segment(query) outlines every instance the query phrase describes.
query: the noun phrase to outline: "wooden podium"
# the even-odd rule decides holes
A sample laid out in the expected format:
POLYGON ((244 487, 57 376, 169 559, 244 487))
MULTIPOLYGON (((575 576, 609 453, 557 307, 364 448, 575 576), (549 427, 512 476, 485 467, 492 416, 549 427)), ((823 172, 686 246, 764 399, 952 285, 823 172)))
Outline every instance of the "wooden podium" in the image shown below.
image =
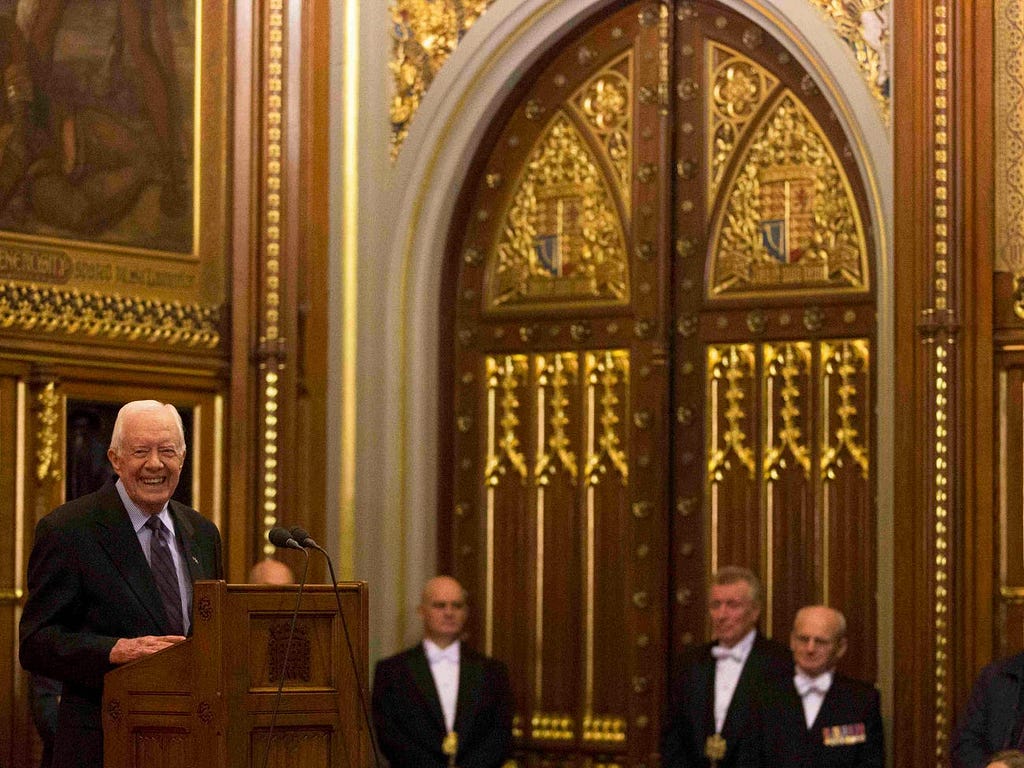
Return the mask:
MULTIPOLYGON (((105 678, 103 704, 104 768, 334 768, 365 768, 372 750, 358 694, 358 682, 368 683, 368 602, 365 582, 345 583, 338 585, 359 675, 355 675, 333 591, 329 584, 305 587, 284 675, 285 682, 271 741, 267 737, 275 707, 289 630, 298 590, 297 586, 228 585, 221 581, 196 582, 193 597, 193 634, 189 640, 152 656, 113 670, 105 678)), ((362 694, 369 707, 368 692, 362 694)))

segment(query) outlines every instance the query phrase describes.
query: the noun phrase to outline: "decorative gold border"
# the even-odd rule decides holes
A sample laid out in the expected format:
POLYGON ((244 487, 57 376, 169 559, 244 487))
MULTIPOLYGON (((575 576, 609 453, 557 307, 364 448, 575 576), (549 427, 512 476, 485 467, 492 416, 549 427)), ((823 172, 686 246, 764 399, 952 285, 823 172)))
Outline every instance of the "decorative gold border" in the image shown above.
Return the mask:
MULTIPOLYGON (((994 103, 994 139, 995 225, 993 231, 996 239, 995 250, 996 270, 1013 272, 1016 276, 1016 292, 1019 298, 1021 279, 1024 275, 1024 197, 1021 193, 1024 183, 1024 82, 1021 76, 1021 68, 1024 63, 1024 16, 1020 0, 998 0, 992 14, 996 21, 993 26, 995 48, 993 66, 995 96, 994 103)), ((1024 306, 1019 301, 1015 304, 1019 317, 1024 311, 1024 306)))
MULTIPOLYGON (((934 724, 936 766, 946 765, 950 702, 947 696, 950 684, 949 643, 950 573, 949 500, 951 441, 947 425, 953 414, 948 395, 953 389, 952 363, 955 356, 954 340, 944 325, 943 331, 934 340, 931 363, 934 392, 932 416, 935 464, 932 516, 935 537, 934 606, 934 669, 936 698, 934 724)), ((949 4, 939 0, 934 5, 932 24, 934 66, 933 77, 934 104, 932 144, 934 154, 932 211, 934 240, 933 308, 925 312, 943 324, 949 314, 949 254, 954 246, 950 234, 951 219, 949 209, 951 168, 949 131, 949 75, 951 68, 951 48, 949 40, 949 4)))
POLYGON ((77 336, 102 337, 112 340, 153 343, 212 349, 220 345, 220 309, 197 305, 104 294, 36 285, 0 282, 0 329, 14 328, 18 330, 77 336))
POLYGON ((0 288, 6 299, 21 291, 27 303, 4 306, 1 326, 76 336, 82 335, 131 341, 213 348, 220 346, 219 318, 227 293, 227 241, 229 232, 228 159, 230 114, 229 61, 231 26, 229 6, 219 0, 195 0, 195 35, 193 87, 192 206, 193 235, 184 253, 80 239, 0 231, 0 245, 6 257, 0 288))
POLYGON ((262 454, 262 503, 265 539, 264 554, 270 557, 275 549, 265 535, 277 524, 278 468, 278 403, 280 372, 283 367, 281 355, 283 340, 280 336, 280 296, 282 209, 282 149, 284 141, 283 99, 285 48, 284 0, 269 0, 266 18, 263 84, 265 102, 267 106, 263 134, 266 171, 264 186, 263 277, 261 350, 262 406, 260 414, 262 454))

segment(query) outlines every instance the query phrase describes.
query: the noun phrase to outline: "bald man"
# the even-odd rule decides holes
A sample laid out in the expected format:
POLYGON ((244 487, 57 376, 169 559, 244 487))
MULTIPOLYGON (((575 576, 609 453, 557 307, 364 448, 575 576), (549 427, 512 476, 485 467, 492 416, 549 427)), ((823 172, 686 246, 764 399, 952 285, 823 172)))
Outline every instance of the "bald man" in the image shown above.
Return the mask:
POLYGON ((507 670, 501 662, 486 657, 465 646, 461 641, 468 613, 466 592, 458 581, 448 576, 437 576, 426 583, 418 610, 423 623, 424 641, 403 652, 378 662, 374 677, 372 697, 374 723, 380 748, 393 768, 443 768, 453 764, 463 768, 500 768, 511 755, 513 703, 507 670))
POLYGON ((282 586, 296 583, 292 570, 287 564, 272 558, 265 558, 256 562, 251 568, 248 579, 249 583, 282 586))
POLYGON ((792 675, 772 682, 763 711, 762 754, 761 764, 778 768, 882 768, 884 764, 884 747, 879 693, 873 686, 837 673, 836 665, 847 649, 846 622, 841 612, 828 607, 817 605, 801 608, 795 617, 790 639, 795 664, 792 675))

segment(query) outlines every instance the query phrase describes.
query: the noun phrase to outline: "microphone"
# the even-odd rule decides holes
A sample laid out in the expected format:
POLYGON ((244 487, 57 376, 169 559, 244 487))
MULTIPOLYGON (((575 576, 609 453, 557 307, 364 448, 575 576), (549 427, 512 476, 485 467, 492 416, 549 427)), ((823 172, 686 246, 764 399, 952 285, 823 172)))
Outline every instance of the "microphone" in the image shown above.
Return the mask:
POLYGON ((297 541, 288 530, 282 527, 274 527, 269 531, 268 538, 273 545, 278 548, 290 548, 300 550, 304 550, 304 546, 297 541))
POLYGON ((362 713, 373 752, 375 766, 380 767, 380 759, 378 751, 376 737, 363 692, 363 687, 345 615, 343 610, 332 560, 328 552, 316 543, 307 531, 300 527, 294 527, 290 529, 290 541, 296 541, 302 549, 314 549, 322 553, 327 561, 331 577, 331 581, 344 634, 362 713))
POLYGON ((283 660, 280 670, 280 679, 274 702, 274 706, 266 741, 266 750, 262 764, 262 768, 268 768, 269 754, 283 694, 283 690, 288 669, 288 662, 293 640, 302 597, 307 578, 309 565, 309 553, 290 534, 288 530, 282 527, 273 527, 268 534, 268 539, 276 548, 290 548, 299 550, 305 555, 305 561, 301 579, 298 586, 294 608, 292 612, 283 660))
POLYGON ((311 537, 309 533, 300 527, 293 527, 290 531, 291 539, 297 542, 302 548, 312 548, 322 552, 324 551, 311 537))

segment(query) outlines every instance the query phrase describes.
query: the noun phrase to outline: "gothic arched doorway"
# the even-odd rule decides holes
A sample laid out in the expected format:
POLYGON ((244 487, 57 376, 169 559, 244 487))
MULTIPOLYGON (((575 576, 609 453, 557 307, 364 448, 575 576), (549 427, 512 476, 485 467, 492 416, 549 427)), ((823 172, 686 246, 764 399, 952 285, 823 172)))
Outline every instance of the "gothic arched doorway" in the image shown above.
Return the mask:
POLYGON ((753 21, 715 2, 638 3, 619 7, 575 28, 518 84, 472 161, 451 231, 443 308, 442 425, 440 533, 442 558, 474 594, 473 642, 510 663, 517 697, 517 738, 529 765, 636 765, 654 755, 665 681, 677 651, 706 637, 704 586, 708 572, 725 563, 749 565, 766 577, 765 631, 784 636, 796 606, 823 600, 843 609, 851 621, 849 672, 872 680, 876 675, 876 539, 873 466, 876 323, 873 272, 878 246, 855 151, 816 80, 787 49, 753 21))

